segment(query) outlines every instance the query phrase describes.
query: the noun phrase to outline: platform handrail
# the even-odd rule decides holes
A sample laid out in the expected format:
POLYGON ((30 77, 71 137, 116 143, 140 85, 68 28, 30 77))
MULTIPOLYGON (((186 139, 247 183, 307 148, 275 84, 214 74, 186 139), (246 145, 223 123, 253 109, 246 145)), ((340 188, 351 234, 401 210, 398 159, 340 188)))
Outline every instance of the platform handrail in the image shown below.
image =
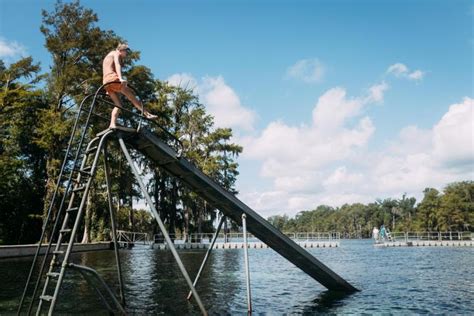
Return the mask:
POLYGON ((150 240, 149 239, 149 235, 148 233, 140 232, 129 231, 121 230, 117 230, 117 241, 120 243, 134 243, 143 242, 144 244, 148 244, 150 240))
POLYGON ((431 231, 415 231, 413 232, 391 232, 391 240, 385 240, 388 241, 402 241, 406 242, 413 241, 457 241, 474 240, 474 233, 469 231, 447 231, 443 232, 431 231))
MULTIPOLYGON (((91 106, 95 106, 96 101, 104 103, 113 108, 116 107, 134 116, 138 117, 139 121, 138 125, 137 130, 140 130, 142 125, 143 119, 150 123, 156 127, 169 137, 176 142, 178 154, 180 155, 184 150, 184 146, 181 140, 155 121, 144 116, 144 107, 142 102, 141 113, 137 113, 133 110, 128 109, 123 106, 118 106, 108 100, 99 98, 97 97, 107 97, 107 95, 104 91, 105 87, 111 84, 120 83, 120 81, 115 81, 104 84, 98 88, 94 94, 94 99, 91 106)), ((138 95, 137 91, 131 85, 127 84, 127 86, 133 91, 135 95, 138 95)), ((109 118, 106 118, 98 114, 93 112, 94 115, 105 120, 109 120, 109 118)))

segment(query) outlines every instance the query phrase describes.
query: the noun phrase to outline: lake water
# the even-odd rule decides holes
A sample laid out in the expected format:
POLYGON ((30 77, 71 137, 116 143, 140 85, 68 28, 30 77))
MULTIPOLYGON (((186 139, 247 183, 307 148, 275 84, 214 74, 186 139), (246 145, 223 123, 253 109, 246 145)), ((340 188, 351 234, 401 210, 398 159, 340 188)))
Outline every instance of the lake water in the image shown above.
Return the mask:
MULTIPOLYGON (((327 248, 309 249, 311 253, 344 278, 362 291, 347 296, 330 293, 311 278, 270 249, 249 249, 251 278, 252 301, 255 314, 281 315, 286 314, 457 314, 474 315, 474 247, 427 247, 375 248, 369 240, 342 240, 340 248, 327 248)), ((169 251, 156 250, 145 246, 138 246, 131 250, 121 250, 127 308, 129 314, 170 314, 177 315, 200 314, 197 305, 186 301, 188 289, 169 251)), ((204 304, 211 314, 217 315, 246 314, 246 292, 242 249, 225 250, 213 250, 197 288, 204 304)), ((31 259, 0 260, 0 315, 14 314, 22 290, 31 259)), ((70 272, 56 312, 62 313, 106 314, 97 296, 75 272, 70 272)), ((96 268, 114 289, 118 289, 113 250, 78 254, 73 254, 73 261, 96 268)), ((201 250, 183 251, 178 252, 193 279, 205 252, 201 250)))

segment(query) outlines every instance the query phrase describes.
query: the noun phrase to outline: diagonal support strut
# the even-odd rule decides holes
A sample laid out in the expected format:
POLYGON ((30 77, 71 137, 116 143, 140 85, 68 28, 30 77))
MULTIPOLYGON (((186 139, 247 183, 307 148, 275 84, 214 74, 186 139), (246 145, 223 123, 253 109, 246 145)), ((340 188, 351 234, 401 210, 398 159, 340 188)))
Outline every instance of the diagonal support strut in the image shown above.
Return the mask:
POLYGON ((183 276, 188 284, 201 311, 203 315, 207 315, 207 312, 203 305, 201 300, 180 258, 158 213, 150 197, 138 171, 130 155, 121 135, 118 133, 118 140, 122 150, 132 170, 144 196, 158 224, 160 229, 163 234, 171 252, 175 259, 183 276))
MULTIPOLYGON (((201 265, 194 280, 193 285, 195 287, 206 264, 209 256, 213 248, 219 233, 221 229, 221 227, 225 219, 225 215, 222 215, 218 224, 215 234, 214 234, 210 245, 205 255, 201 265)), ((191 290, 188 294, 187 298, 189 301, 193 294, 191 290)))

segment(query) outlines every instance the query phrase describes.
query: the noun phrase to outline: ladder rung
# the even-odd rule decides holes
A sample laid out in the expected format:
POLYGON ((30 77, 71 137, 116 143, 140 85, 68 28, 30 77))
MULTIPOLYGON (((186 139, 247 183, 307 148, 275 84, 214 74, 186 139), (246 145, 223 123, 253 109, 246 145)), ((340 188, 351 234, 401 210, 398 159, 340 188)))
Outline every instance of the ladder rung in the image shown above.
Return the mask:
POLYGON ((85 188, 85 186, 79 186, 81 187, 77 187, 72 190, 72 192, 74 192, 83 191, 85 188))
POLYGON ((40 298, 42 300, 51 302, 53 300, 53 296, 47 295, 41 295, 40 298))
POLYGON ((94 146, 92 147, 88 149, 87 149, 85 153, 88 154, 97 150, 98 148, 98 146, 94 146))
POLYGON ((64 254, 64 251, 60 250, 55 250, 54 249, 53 254, 57 255, 60 254, 64 254))
POLYGON ((74 207, 67 209, 66 212, 71 212, 78 211, 79 207, 74 207))
POLYGON ((48 271, 47 276, 57 278, 59 277, 60 273, 54 272, 49 272, 48 271))
POLYGON ((62 229, 61 228, 60 233, 70 233, 71 231, 71 229, 62 229))
POLYGON ((91 166, 87 166, 80 170, 81 173, 90 173, 90 172, 92 168, 91 166))

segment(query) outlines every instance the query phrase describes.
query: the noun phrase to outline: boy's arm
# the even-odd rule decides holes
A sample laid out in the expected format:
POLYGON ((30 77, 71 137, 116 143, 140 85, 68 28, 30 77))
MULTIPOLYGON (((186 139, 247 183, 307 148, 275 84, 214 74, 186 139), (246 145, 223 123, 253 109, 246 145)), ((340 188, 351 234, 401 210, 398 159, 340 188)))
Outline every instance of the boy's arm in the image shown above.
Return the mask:
POLYGON ((120 82, 124 82, 125 81, 122 77, 121 70, 121 66, 119 58, 119 54, 117 53, 114 54, 114 59, 115 69, 117 74, 120 81, 120 82))

